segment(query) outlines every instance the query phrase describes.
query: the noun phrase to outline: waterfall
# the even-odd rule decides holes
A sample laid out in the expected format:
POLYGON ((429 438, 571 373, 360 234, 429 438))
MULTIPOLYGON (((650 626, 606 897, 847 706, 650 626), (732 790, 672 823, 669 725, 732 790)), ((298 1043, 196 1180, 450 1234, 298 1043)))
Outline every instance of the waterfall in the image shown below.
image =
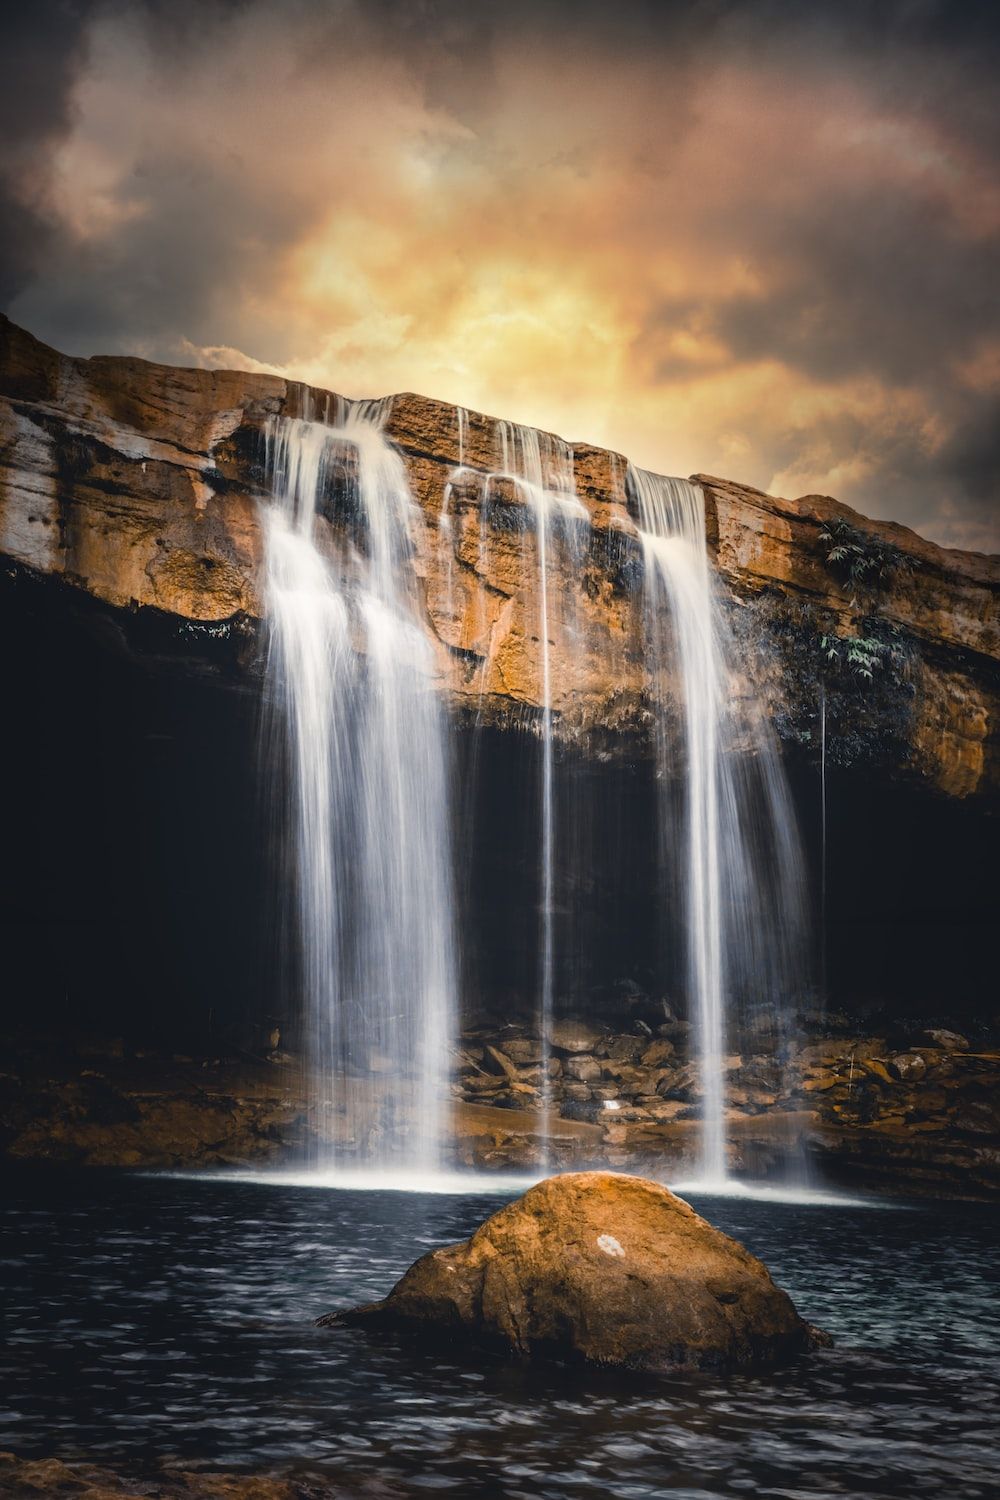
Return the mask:
POLYGON ((794 812, 775 747, 749 702, 734 694, 731 640, 714 591, 708 560, 702 490, 686 481, 654 475, 630 466, 627 481, 638 505, 644 560, 647 639, 654 682, 673 667, 681 700, 684 808, 682 837, 677 838, 667 785, 678 769, 678 749, 662 696, 656 721, 662 866, 673 871, 682 911, 688 1003, 695 1020, 702 1096, 701 1177, 718 1184, 728 1176, 725 1118, 725 1054, 727 1045, 739 1046, 749 1027, 777 1048, 781 1022, 799 979, 803 876, 794 812))
MULTIPOLYGON (((425 522, 409 491, 404 460, 384 435, 388 404, 336 402, 323 418, 270 418, 265 433, 270 500, 263 507, 269 640, 267 696, 281 758, 295 938, 320 1158, 325 1163, 430 1170, 439 1165, 449 1093, 447 1059, 457 1020, 449 761, 435 650, 425 624, 415 561, 425 522)), ((725 1053, 751 1035, 756 1053, 780 1048, 779 1016, 794 991, 802 883, 796 828, 778 757, 749 693, 741 690, 728 628, 712 587, 701 490, 630 467, 625 480, 638 507, 645 562, 645 617, 654 690, 665 936, 673 930, 688 1010, 695 1022, 702 1104, 701 1175, 712 1182, 727 1177, 725 1053), (684 811, 673 816, 676 788, 684 811)), ((483 574, 491 515, 521 539, 525 614, 519 624, 537 673, 539 753, 537 1018, 542 1047, 542 1107, 548 1116, 550 1044, 557 989, 568 956, 558 951, 557 897, 560 838, 554 730, 573 683, 576 582, 583 564, 588 514, 575 492, 573 449, 558 438, 498 421, 492 471, 481 471, 478 553, 483 574), (516 487, 519 509, 493 490, 504 479, 516 487)), ((459 466, 446 487, 436 531, 450 552, 459 541, 469 500, 453 502, 452 485, 467 477, 468 415, 457 413, 459 466)))
MULTIPOLYGON (((536 1016, 541 1046, 542 1107, 547 1119, 550 1105, 549 1060, 557 967, 555 907, 557 827, 553 722, 554 718, 553 639, 570 650, 574 625, 565 604, 565 575, 576 581, 583 556, 581 543, 590 517, 575 492, 573 447, 553 435, 512 422, 497 421, 492 424, 494 454, 492 470, 480 473, 476 572, 484 579, 488 573, 491 525, 521 534, 522 575, 525 581, 523 631, 526 644, 537 640, 535 696, 540 709, 537 723, 540 740, 538 846, 538 957, 536 987, 536 1016), (513 484, 523 508, 519 523, 508 499, 497 503, 496 490, 503 480, 513 484), (571 563, 560 575, 559 562, 571 563)), ((458 463, 444 489, 440 534, 449 550, 444 563, 449 614, 452 610, 453 548, 461 543, 453 528, 455 486, 474 472, 467 464, 469 417, 465 409, 457 408, 458 463)), ((479 680, 480 696, 484 691, 490 664, 484 653, 479 680)), ((476 624, 479 639, 486 639, 487 621, 481 617, 476 624)))
POLYGON ((271 417, 266 428, 266 464, 271 498, 263 513, 269 641, 267 697, 282 755, 308 1059, 322 1163, 433 1169, 439 1165, 447 1102, 447 1053, 454 1034, 455 978, 447 761, 443 716, 434 686, 435 656, 420 616, 410 561, 420 514, 411 497, 402 459, 383 434, 386 405, 338 402, 325 421, 271 417))
POLYGON ((820 908, 819 916, 820 930, 820 961, 819 966, 821 1002, 826 1005, 828 1001, 827 954, 827 865, 828 859, 827 836, 828 809, 827 794, 827 710, 825 684, 820 684, 820 770, 821 806, 820 908))
POLYGON ((547 1118, 550 1106, 549 1067, 556 959, 554 925, 556 818, 554 787, 553 706, 551 650, 552 630, 551 551, 557 537, 572 555, 577 550, 578 522, 588 523, 589 515, 575 493, 573 449, 562 439, 516 423, 500 420, 496 425, 499 466, 496 476, 514 479, 532 515, 537 542, 538 622, 541 720, 540 909, 539 960, 537 1014, 542 1056, 543 1104, 547 1118))
MULTIPOLYGON (((650 643, 656 659, 661 659, 666 606, 676 634, 677 654, 684 703, 687 768, 687 928, 689 984, 696 1011, 703 1097, 701 1168, 706 1179, 723 1179, 726 1174, 722 1064, 724 1041, 723 948, 720 865, 718 747, 721 715, 722 675, 709 575, 701 491, 684 481, 664 478, 633 469, 632 480, 640 511, 650 643)), ((662 732, 658 748, 663 759, 662 732)))

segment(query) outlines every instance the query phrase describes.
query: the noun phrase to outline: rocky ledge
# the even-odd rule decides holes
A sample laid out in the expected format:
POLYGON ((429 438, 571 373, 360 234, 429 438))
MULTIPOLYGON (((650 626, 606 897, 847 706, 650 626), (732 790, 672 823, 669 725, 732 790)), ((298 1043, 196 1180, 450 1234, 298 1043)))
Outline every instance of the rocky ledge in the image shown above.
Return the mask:
MULTIPOLYGON (((169 368, 127 358, 69 359, 0 318, 0 551, 7 587, 24 577, 50 579, 113 615, 117 629, 140 650, 169 639, 175 658, 253 674, 258 664, 264 423, 329 403, 331 395, 263 374, 169 368)), ((737 644, 733 693, 763 709, 786 743, 817 748, 820 695, 825 698, 830 763, 870 765, 958 797, 995 796, 999 786, 1000 559, 939 548, 902 527, 869 521, 826 496, 781 499, 730 481, 698 474, 705 496, 708 537, 737 644)), ((536 722, 542 676, 538 629, 537 569, 525 562, 530 514, 515 486, 498 476, 500 423, 421 397, 402 394, 389 405, 386 431, 403 456, 421 520, 414 537, 413 569, 437 663, 438 686, 454 710, 502 725, 536 722)), ((651 686, 643 648, 642 559, 624 457, 580 442, 570 446, 576 489, 588 516, 584 564, 557 552, 549 561, 553 621, 572 609, 573 638, 556 626, 550 651, 554 732, 596 754, 634 757, 648 748, 651 686)), ((350 525, 350 509, 333 498, 321 525, 336 531, 350 525)))
MULTIPOLYGON (((859 1033, 844 1016, 833 1035, 802 1030, 776 1047, 772 1035, 762 1033, 725 1058, 729 1168, 738 1175, 780 1178, 790 1162, 813 1170, 823 1179, 870 1187, 886 1194, 984 1198, 1000 1195, 1000 1048, 984 1037, 977 1045, 949 1029, 899 1025, 877 1036, 859 1033)), ((516 1026, 465 1035, 454 1092, 467 1103, 515 1112, 524 1124, 519 1135, 500 1134, 492 1148, 475 1141, 460 1146, 466 1164, 486 1167, 514 1160, 525 1167, 537 1163, 546 1099, 559 1116, 589 1124, 599 1135, 585 1144, 594 1162, 663 1175, 665 1162, 673 1179, 696 1171, 702 1089, 687 1022, 671 1019, 654 1030, 646 1025, 623 1033, 582 1021, 555 1024, 543 1073, 541 1039, 516 1026)), ((559 1160, 581 1160, 581 1143, 574 1142, 559 1160)))
MULTIPOLYGON (((820 1178, 900 1196, 1000 1197, 1000 1048, 938 1029, 863 1036, 845 1026, 839 1034, 785 1043, 780 1055, 749 1050, 727 1057, 727 1131, 732 1172, 762 1178, 782 1176, 790 1161, 813 1168, 820 1178)), ((283 1053, 195 1057, 129 1047, 120 1039, 54 1048, 50 1039, 8 1038, 0 1059, 0 1148, 7 1162, 122 1167, 275 1166, 307 1155, 322 1145, 298 1060, 283 1053)), ((543 1162, 543 1143, 558 1167, 612 1167, 678 1180, 696 1169, 701 1082, 682 1029, 670 1037, 609 1030, 582 1023, 559 1023, 550 1040, 547 1083, 542 1080, 540 1040, 522 1027, 466 1034, 455 1060, 452 1161, 481 1171, 534 1170, 543 1162)))

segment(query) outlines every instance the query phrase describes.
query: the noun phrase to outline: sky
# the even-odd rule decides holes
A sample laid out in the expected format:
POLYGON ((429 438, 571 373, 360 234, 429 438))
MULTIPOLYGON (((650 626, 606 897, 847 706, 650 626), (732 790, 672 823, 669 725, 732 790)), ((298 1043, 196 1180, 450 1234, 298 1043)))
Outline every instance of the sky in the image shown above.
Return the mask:
POLYGON ((972 0, 504 0, 31 0, 0 0, 0 307, 43 340, 73 354, 130 353, 166 362, 268 369, 354 396, 410 390, 611 447, 660 472, 720 474, 788 497, 831 493, 872 517, 901 521, 944 545, 1000 552, 1000 5, 972 0))

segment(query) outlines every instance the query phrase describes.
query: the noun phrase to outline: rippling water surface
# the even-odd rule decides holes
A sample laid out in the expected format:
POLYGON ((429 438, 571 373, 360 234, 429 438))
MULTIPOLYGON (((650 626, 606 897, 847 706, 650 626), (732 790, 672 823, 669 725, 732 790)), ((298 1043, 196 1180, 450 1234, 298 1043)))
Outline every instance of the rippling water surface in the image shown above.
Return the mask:
POLYGON ((4 1183, 3 1234, 4 1343, 0 1356, 0 1447, 25 1455, 83 1456, 133 1471, 167 1457, 233 1469, 316 1475, 351 1490, 390 1496, 443 1492, 465 1497, 719 1497, 989 1497, 998 1494, 997 1424, 1000 1413, 1000 1328, 996 1276, 997 1211, 979 1207, 853 1208, 691 1198, 697 1208, 763 1258, 805 1316, 833 1332, 838 1346, 767 1378, 676 1380, 522 1368, 491 1356, 426 1358, 355 1330, 317 1330, 320 1313, 384 1294, 407 1266, 428 1248, 463 1238, 505 1199, 493 1195, 445 1196, 84 1174, 65 1179, 36 1173, 4 1183))

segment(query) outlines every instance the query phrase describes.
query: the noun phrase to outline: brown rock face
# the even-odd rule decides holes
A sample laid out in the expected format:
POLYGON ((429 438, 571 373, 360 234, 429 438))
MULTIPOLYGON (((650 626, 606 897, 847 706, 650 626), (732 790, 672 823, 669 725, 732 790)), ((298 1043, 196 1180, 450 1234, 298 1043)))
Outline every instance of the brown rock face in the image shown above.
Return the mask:
MULTIPOLYGON (((260 612, 262 427, 270 415, 300 415, 311 395, 320 410, 328 395, 270 375, 172 368, 124 358, 67 359, 0 317, 0 563, 52 579, 101 603, 126 635, 138 613, 154 611, 178 632, 182 650, 195 654, 198 641, 232 639, 249 662, 260 612)), ((727 480, 698 475, 705 497, 709 545, 737 645, 731 695, 761 711, 787 742, 815 746, 817 705, 824 690, 833 750, 955 796, 996 795, 1000 787, 996 726, 1000 719, 1000 560, 941 548, 898 526, 870 522, 825 496, 785 500, 727 480), (904 563, 873 598, 856 601, 830 571, 823 530, 840 523, 857 529, 867 547, 892 548, 904 563), (851 643, 868 639, 881 632, 872 684, 850 664, 851 643)), ((537 540, 529 511, 515 484, 499 476, 498 423, 481 413, 467 413, 461 472, 455 408, 411 394, 392 400, 385 431, 402 455, 418 510, 412 566, 437 664, 436 684, 453 711, 504 727, 537 724, 542 692, 537 540)), ((596 757, 648 754, 652 680, 644 647, 641 550, 621 457, 578 442, 571 445, 576 492, 586 512, 579 558, 554 548, 548 561, 552 721, 555 737, 580 744, 596 757)), ((323 517, 335 545, 338 519, 323 517)))
POLYGON ((498 1342, 522 1357, 549 1356, 659 1372, 680 1367, 720 1370, 767 1368, 790 1359, 824 1338, 801 1319, 787 1295, 776 1287, 764 1265, 666 1189, 645 1179, 606 1172, 583 1172, 549 1178, 488 1219, 467 1242, 425 1255, 411 1268, 384 1301, 345 1315, 333 1314, 323 1322, 387 1320, 412 1330, 498 1342))

